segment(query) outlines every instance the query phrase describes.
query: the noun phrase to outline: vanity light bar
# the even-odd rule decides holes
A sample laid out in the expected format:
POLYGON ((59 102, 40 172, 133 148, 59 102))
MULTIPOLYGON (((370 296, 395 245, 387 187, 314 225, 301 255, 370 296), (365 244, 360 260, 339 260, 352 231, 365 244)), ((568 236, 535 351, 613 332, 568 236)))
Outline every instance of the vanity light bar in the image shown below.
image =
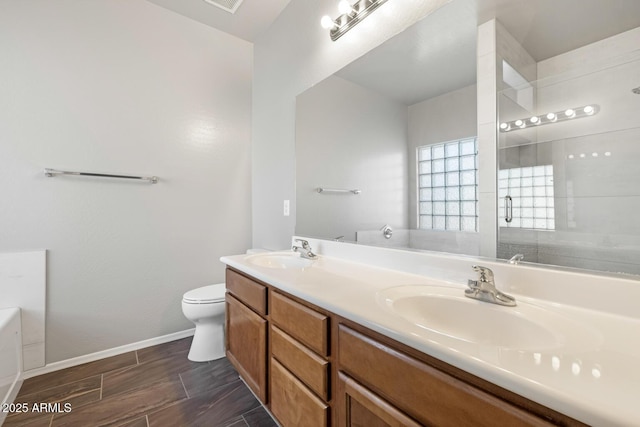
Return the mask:
POLYGON ((580 118, 592 116, 599 112, 599 106, 595 104, 572 108, 561 111, 548 113, 548 114, 534 116, 507 122, 501 122, 499 128, 501 132, 508 132, 542 125, 565 121, 580 118))
POLYGON ((339 11, 341 14, 335 21, 326 15, 322 17, 321 22, 322 27, 330 30, 331 41, 335 41, 347 32, 370 14, 388 0, 357 0, 354 4, 350 4, 347 0, 342 0, 339 4, 339 11))

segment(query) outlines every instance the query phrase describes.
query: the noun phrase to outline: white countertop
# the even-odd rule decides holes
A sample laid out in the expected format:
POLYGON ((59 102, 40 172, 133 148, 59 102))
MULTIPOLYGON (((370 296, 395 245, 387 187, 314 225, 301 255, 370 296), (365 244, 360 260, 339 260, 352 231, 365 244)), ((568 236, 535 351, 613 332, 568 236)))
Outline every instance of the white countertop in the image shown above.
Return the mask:
MULTIPOLYGON (((284 269, 261 267, 250 262, 251 255, 237 255, 220 258, 223 263, 293 295, 380 333, 550 408, 591 425, 640 425, 640 319, 615 313, 559 303, 512 292, 517 286, 508 288, 520 305, 536 305, 579 324, 588 334, 588 339, 577 344, 570 342, 551 348, 516 349, 482 345, 456 340, 413 324, 381 305, 378 292, 388 288, 404 285, 432 285, 456 288, 463 294, 466 284, 387 268, 382 268, 322 254, 310 267, 284 269)), ((500 277, 496 274, 496 283, 504 292, 505 288, 500 286, 500 277)), ((470 271, 463 273, 470 278, 474 278, 474 273, 470 271)), ((471 322, 482 322, 482 319, 467 319, 471 322)), ((459 274, 450 276, 458 279, 459 274)))

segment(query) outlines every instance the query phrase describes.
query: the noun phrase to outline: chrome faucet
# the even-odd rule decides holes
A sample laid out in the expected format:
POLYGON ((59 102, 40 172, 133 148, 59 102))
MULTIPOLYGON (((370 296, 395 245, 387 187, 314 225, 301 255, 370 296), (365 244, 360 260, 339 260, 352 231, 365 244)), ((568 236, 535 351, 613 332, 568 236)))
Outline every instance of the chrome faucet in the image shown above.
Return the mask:
POLYGON ((494 275, 491 269, 482 266, 474 265, 472 269, 480 274, 478 280, 468 280, 468 284, 469 288, 465 290, 465 296, 483 301, 506 306, 516 306, 515 298, 499 291, 495 286, 494 275))
POLYGON ((510 258, 508 262, 511 264, 517 265, 518 264, 524 259, 524 255, 519 253, 517 254, 516 254, 511 258, 510 258))
POLYGON ((292 251, 299 252, 301 257, 312 260, 316 259, 317 255, 313 253, 310 246, 308 241, 303 239, 295 239, 295 241, 300 243, 302 246, 292 245, 292 251))

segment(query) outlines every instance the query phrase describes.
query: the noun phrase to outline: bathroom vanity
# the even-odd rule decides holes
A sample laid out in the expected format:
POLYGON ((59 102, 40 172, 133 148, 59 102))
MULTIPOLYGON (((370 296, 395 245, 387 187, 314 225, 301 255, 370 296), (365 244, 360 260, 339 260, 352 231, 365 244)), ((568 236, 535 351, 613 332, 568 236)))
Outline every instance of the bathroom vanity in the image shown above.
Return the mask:
MULTIPOLYGON (((362 259, 345 257, 345 248, 358 245, 313 242, 326 250, 314 261, 304 260, 292 251, 222 257, 227 266, 227 356, 248 385, 283 426, 368 425, 628 425, 640 417, 637 405, 639 378, 631 371, 640 358, 636 343, 640 336, 639 319, 564 304, 562 294, 546 290, 527 291, 525 278, 512 286, 501 280, 517 278, 516 270, 538 283, 542 277, 537 274, 557 274, 537 268, 487 262, 496 272, 497 286, 516 295, 517 307, 501 307, 464 297, 464 277, 474 278, 470 258, 422 253, 409 254, 368 247, 362 259), (439 304, 419 306, 446 319, 418 318, 411 305, 414 300, 424 304, 433 299, 439 304), (361 263, 374 252, 403 269, 386 269, 381 257, 375 266, 361 263), (556 298, 555 303, 532 297, 536 292, 556 298), (424 263, 421 270, 428 274, 415 274, 416 261, 424 263), (457 327, 471 335, 464 336, 457 327)), ((590 285, 585 277, 578 277, 586 290, 590 285)), ((571 284, 566 275, 564 286, 571 291, 571 284)), ((619 289, 620 283, 611 283, 611 289, 619 289)))

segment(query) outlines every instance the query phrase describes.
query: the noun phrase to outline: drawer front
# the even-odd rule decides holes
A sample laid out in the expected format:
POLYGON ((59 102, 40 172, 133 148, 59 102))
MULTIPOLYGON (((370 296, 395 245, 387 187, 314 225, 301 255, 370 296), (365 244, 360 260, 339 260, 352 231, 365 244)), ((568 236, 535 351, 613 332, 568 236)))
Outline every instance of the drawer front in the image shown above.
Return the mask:
POLYGON ((422 362, 340 324, 338 341, 338 368, 351 376, 410 416, 427 425, 452 426, 494 426, 499 425, 520 426, 535 425, 546 426, 551 425, 531 414, 444 373, 422 362))
POLYGON ((270 409, 279 422, 284 427, 296 427, 300 426, 311 427, 327 427, 329 419, 329 407, 312 393, 307 387, 277 361, 271 358, 271 372, 270 409))
POLYGON ((329 362, 320 357, 293 338, 275 326, 271 325, 271 355, 276 359, 307 386, 320 397, 326 401, 329 399, 328 393, 329 377, 329 362))
POLYGON ((323 356, 328 356, 329 345, 328 344, 328 333, 329 321, 328 317, 292 300, 287 297, 273 291, 271 294, 270 320, 277 324, 283 330, 306 345, 317 353, 323 356))
POLYGON ((266 286, 260 284, 228 268, 226 269, 226 286, 227 290, 244 303, 258 313, 262 315, 267 315, 267 290, 266 286))

